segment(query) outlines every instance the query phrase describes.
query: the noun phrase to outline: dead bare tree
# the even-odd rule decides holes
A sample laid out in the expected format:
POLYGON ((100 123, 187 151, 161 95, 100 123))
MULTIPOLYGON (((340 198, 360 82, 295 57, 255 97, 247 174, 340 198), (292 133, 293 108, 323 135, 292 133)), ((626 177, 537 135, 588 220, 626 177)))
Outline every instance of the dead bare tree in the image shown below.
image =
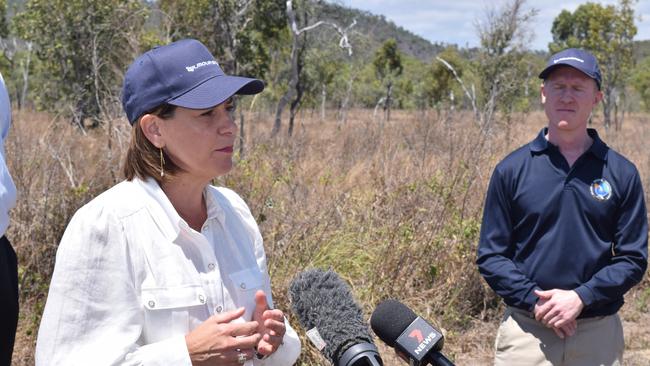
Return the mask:
MULTIPOLYGON (((229 45, 225 52, 230 56, 226 58, 232 62, 232 68, 235 75, 239 75, 242 71, 243 67, 240 52, 241 36, 253 18, 252 14, 249 10, 253 1, 249 0, 247 1, 237 2, 237 7, 234 12, 235 17, 230 17, 231 21, 225 23, 226 38, 229 45)), ((239 119, 239 154, 242 158, 245 153, 245 139, 246 135, 244 109, 238 107, 239 119)))
POLYGON ((345 96, 341 104, 338 115, 338 129, 347 122, 347 113, 348 111, 354 83, 356 81, 359 71, 352 70, 349 78, 347 82, 347 86, 345 96))
MULTIPOLYGON (((288 90, 280 99, 277 106, 274 125, 270 136, 276 136, 279 132, 281 128, 281 119, 282 113, 288 102, 292 102, 294 108, 298 106, 299 102, 292 101, 298 94, 297 88, 300 81, 300 52, 302 45, 301 35, 305 32, 315 29, 323 24, 331 27, 339 33, 341 37, 339 43, 340 47, 347 50, 348 54, 352 55, 352 48, 349 42, 347 33, 356 23, 356 19, 347 28, 342 28, 333 22, 322 20, 299 29, 293 7, 293 0, 286 0, 286 13, 289 27, 292 37, 291 60, 290 59, 291 70, 288 90)), ((292 132, 291 125, 288 131, 290 136, 292 132)), ((291 113, 295 116, 295 111, 291 113)))
POLYGON ((530 22, 539 12, 535 9, 525 10, 525 0, 511 0, 498 10, 488 8, 483 22, 477 22, 476 26, 482 47, 479 53, 480 83, 479 104, 479 124, 485 132, 489 131, 494 120, 494 116, 499 106, 511 108, 513 99, 524 93, 522 89, 527 76, 520 71, 523 51, 534 35, 527 27, 530 22))

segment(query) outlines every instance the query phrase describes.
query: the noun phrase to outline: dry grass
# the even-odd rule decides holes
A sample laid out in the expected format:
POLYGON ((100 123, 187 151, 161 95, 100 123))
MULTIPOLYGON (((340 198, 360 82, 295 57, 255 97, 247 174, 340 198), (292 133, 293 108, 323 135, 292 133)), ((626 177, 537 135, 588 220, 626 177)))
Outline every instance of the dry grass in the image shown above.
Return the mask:
MULTIPOLYGON (((217 183, 233 188, 246 199, 264 235, 277 306, 288 311, 287 286, 296 273, 311 267, 332 268, 350 283, 356 296, 368 315, 383 298, 396 297, 448 333, 444 351, 460 365, 488 365, 500 309, 499 301, 479 277, 474 261, 485 189, 493 167, 507 152, 529 141, 546 122, 541 112, 514 117, 510 126, 497 123, 489 135, 481 134, 469 114, 461 113, 437 115, 433 112, 394 112, 394 119, 381 129, 369 110, 351 112, 348 124, 338 127, 334 120, 321 122, 307 114, 300 116, 294 137, 270 139, 271 117, 262 113, 248 114, 247 154, 239 159, 238 168, 217 183)), ((12 225, 8 234, 18 251, 21 271, 21 316, 14 359, 16 365, 32 365, 35 337, 47 290, 57 244, 71 214, 85 202, 120 179, 118 163, 125 144, 127 123, 116 120, 109 139, 106 127, 85 135, 52 116, 18 112, 8 143, 8 160, 20 192, 19 205, 12 213, 12 225)), ((606 142, 637 164, 645 184, 649 188, 650 157, 644 143, 650 138, 649 115, 635 115, 628 118, 621 131, 604 131, 598 120, 594 122, 606 142)), ((648 275, 643 285, 634 292, 623 318, 648 320, 648 275)), ((634 321, 628 321, 628 350, 647 364, 650 334, 634 328, 634 321)), ((326 364, 313 348, 305 344, 301 364, 326 364)), ((387 364, 401 364, 382 346, 387 364)))

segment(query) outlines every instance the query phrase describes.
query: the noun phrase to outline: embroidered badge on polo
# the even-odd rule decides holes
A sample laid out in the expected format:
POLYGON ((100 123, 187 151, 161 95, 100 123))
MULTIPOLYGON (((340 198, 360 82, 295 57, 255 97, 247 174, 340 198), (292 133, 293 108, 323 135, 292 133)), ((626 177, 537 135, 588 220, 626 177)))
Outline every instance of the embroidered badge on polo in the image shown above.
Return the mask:
POLYGON ((599 201, 603 201, 607 200, 611 197, 612 189, 610 183, 603 178, 601 179, 597 179, 593 181, 590 187, 590 191, 592 196, 599 201))

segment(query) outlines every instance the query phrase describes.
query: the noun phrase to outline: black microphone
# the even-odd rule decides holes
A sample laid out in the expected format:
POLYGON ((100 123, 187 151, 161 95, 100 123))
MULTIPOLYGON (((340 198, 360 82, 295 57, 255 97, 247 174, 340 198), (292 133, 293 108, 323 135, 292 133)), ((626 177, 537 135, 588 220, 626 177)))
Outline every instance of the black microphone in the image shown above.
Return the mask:
POLYGON ((378 337, 389 346, 395 348, 408 357, 411 365, 424 365, 428 363, 435 366, 455 366, 452 362, 440 353, 444 343, 444 337, 440 332, 425 320, 417 315, 408 307, 397 300, 390 299, 382 302, 377 306, 371 317, 370 323, 373 330, 378 337))
POLYGON ((296 276, 290 285, 289 290, 292 311, 296 316, 312 342, 333 365, 340 366, 382 366, 383 364, 372 338, 367 324, 364 320, 362 311, 353 299, 350 289, 335 272, 315 269, 302 272, 296 276))

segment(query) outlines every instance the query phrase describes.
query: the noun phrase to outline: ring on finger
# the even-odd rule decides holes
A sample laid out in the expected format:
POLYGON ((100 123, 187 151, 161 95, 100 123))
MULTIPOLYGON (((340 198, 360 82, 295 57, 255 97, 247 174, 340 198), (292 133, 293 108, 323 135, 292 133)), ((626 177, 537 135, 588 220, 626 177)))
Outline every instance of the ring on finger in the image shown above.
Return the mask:
POLYGON ((240 352, 238 355, 237 362, 241 365, 245 364, 246 360, 246 356, 245 354, 240 352))

